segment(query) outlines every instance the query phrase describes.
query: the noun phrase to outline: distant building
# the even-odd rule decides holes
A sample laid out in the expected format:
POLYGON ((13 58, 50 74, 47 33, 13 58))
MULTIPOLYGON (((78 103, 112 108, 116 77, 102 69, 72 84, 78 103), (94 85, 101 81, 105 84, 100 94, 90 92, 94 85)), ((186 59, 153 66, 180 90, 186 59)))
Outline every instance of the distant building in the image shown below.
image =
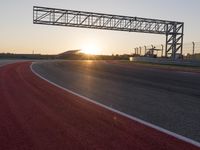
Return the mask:
POLYGON ((81 53, 81 50, 77 49, 79 50, 69 50, 65 52, 58 54, 58 58, 61 58, 66 59, 64 58, 68 59, 72 59, 77 58, 77 55, 78 57, 81 53))
POLYGON ((80 54, 80 51, 82 50, 69 50, 65 52, 64 52, 58 55, 73 55, 71 54, 75 55, 73 54, 77 55, 75 54, 80 54))

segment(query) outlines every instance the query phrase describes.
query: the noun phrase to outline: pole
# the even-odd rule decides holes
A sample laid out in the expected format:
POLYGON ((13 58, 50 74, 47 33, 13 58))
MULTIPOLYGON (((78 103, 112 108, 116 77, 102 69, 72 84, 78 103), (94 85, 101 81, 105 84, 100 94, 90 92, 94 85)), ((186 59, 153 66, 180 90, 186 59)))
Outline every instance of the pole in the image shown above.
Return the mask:
POLYGON ((161 43, 162 51, 161 57, 163 57, 163 55, 164 45, 162 44, 161 43))
POLYGON ((195 42, 192 42, 193 46, 193 56, 195 53, 195 42))
POLYGON ((151 55, 154 55, 154 48, 155 48, 152 44, 151 47, 152 45, 151 55))
POLYGON ((145 56, 147 52, 147 47, 145 46, 144 45, 145 51, 145 56))

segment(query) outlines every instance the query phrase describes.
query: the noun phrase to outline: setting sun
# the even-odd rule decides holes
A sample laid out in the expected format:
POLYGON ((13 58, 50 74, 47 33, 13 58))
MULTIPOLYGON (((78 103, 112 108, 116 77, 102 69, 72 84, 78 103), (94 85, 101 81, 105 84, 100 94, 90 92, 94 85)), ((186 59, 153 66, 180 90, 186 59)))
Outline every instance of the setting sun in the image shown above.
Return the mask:
POLYGON ((81 51, 86 54, 96 55, 100 54, 100 48, 98 48, 98 46, 94 44, 90 44, 83 46, 83 47, 81 51))

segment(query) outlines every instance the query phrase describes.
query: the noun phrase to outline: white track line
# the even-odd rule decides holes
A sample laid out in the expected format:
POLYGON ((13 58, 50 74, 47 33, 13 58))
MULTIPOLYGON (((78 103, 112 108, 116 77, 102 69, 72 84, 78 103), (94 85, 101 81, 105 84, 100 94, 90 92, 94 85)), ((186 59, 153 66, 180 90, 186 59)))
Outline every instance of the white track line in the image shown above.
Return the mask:
POLYGON ((32 72, 39 77, 55 86, 70 93, 88 101, 92 103, 102 107, 116 113, 128 118, 132 120, 140 123, 149 127, 157 130, 163 133, 167 134, 176 138, 183 141, 191 144, 195 146, 200 147, 200 143, 198 142, 183 136, 167 130, 163 128, 153 124, 147 122, 135 117, 129 115, 123 112, 121 112, 115 109, 109 107, 103 104, 97 102, 91 99, 74 92, 59 85, 53 82, 52 82, 38 74, 38 73, 34 71, 32 66, 37 62, 33 62, 30 67, 32 72))

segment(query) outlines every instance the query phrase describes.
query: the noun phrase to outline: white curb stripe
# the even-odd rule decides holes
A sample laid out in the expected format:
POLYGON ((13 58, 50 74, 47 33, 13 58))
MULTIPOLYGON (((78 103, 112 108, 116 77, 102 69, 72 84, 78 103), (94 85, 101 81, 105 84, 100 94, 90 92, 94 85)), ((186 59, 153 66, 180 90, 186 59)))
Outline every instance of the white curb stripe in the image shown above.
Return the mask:
POLYGON ((43 77, 33 70, 33 67, 31 66, 37 62, 33 62, 30 67, 32 72, 39 77, 53 85, 70 93, 88 101, 92 103, 102 107, 116 113, 128 118, 132 120, 140 123, 147 126, 157 130, 163 133, 167 134, 176 138, 183 141, 191 144, 195 146, 200 147, 200 143, 198 142, 183 136, 167 130, 163 128, 153 124, 147 122, 137 118, 129 115, 123 112, 121 112, 115 109, 109 107, 103 104, 97 102, 91 99, 74 92, 59 85, 50 81, 43 77))

